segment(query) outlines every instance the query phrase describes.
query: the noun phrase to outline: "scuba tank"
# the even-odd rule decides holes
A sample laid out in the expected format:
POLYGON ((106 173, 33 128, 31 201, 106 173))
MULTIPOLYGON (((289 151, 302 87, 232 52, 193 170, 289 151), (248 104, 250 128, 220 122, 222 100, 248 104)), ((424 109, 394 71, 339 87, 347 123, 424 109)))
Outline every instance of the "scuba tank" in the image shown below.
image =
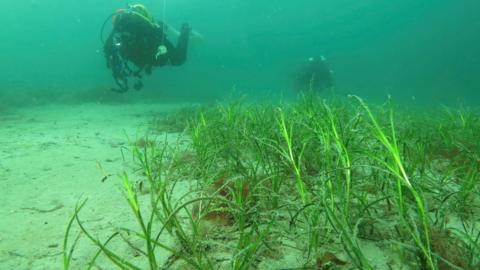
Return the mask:
POLYGON ((121 93, 127 92, 129 88, 128 77, 136 77, 138 80, 134 83, 133 88, 136 90, 140 90, 143 85, 141 81, 141 73, 144 69, 144 65, 137 66, 137 70, 132 69, 128 63, 133 59, 126 58, 122 51, 123 42, 125 41, 124 34, 146 31, 157 28, 153 17, 143 5, 136 4, 134 5, 130 5, 125 8, 119 9, 108 16, 102 26, 100 36, 101 40, 104 45, 104 51, 107 63, 107 67, 112 70, 115 81, 119 88, 111 90, 113 91, 121 93), (106 25, 111 19, 113 30, 106 41, 103 37, 106 25))

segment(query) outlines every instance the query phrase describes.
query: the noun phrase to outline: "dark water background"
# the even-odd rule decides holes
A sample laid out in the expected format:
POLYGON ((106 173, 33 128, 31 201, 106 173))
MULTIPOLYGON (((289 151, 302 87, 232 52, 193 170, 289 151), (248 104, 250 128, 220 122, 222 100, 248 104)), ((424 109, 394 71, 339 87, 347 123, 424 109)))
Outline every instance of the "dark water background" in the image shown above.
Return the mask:
MULTIPOLYGON (((390 93, 395 99, 420 103, 478 104, 480 99, 480 1, 476 0, 300 0, 294 1, 268 0, 144 0, 144 4, 151 10, 155 17, 177 27, 186 20, 206 38, 202 44, 192 44, 187 64, 179 68, 157 68, 152 75, 144 79, 145 87, 141 93, 129 93, 129 97, 156 97, 165 101, 198 100, 226 96, 233 87, 239 92, 258 93, 290 93, 292 73, 305 58, 316 55, 325 55, 335 73, 336 91, 341 94, 354 94, 382 101, 390 93)), ((118 8, 125 7, 126 1, 101 0, 26 0, 22 1, 4 1, 2 6, 0 51, 2 60, 0 67, 0 92, 11 93, 48 92, 68 94, 86 90, 95 91, 108 88, 114 84, 109 71, 105 66, 99 34, 101 26, 108 15, 118 8)))

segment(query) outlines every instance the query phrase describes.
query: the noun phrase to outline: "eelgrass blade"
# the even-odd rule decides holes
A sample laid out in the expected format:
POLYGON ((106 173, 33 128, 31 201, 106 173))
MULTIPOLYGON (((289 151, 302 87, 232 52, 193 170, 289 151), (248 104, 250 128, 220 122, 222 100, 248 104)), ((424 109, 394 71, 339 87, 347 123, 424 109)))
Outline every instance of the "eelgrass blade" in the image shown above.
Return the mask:
POLYGON ((146 241, 147 251, 149 262, 150 270, 154 270, 158 268, 154 251, 152 244, 150 241, 151 237, 150 237, 152 229, 152 217, 149 221, 146 226, 144 221, 140 210, 136 193, 133 190, 133 188, 126 173, 124 175, 124 180, 123 184, 126 191, 127 200, 130 206, 133 211, 138 223, 141 228, 143 233, 147 236, 146 241))
POLYGON ((236 252, 232 260, 233 264, 232 268, 235 270, 244 270, 251 269, 251 266, 254 261, 256 257, 256 254, 270 230, 270 228, 273 222, 272 222, 258 235, 256 239, 253 239, 256 230, 252 228, 248 233, 243 236, 243 240, 241 235, 239 240, 241 249, 236 252))
MULTIPOLYGON (((97 239, 90 234, 83 225, 78 215, 80 210, 79 207, 76 207, 74 216, 77 223, 81 230, 95 245, 101 249, 101 250, 110 261, 120 268, 123 269, 142 270, 141 268, 136 266, 132 263, 129 262, 109 249, 105 244, 103 244, 97 239)), ((117 236, 119 233, 115 233, 109 237, 109 241, 110 240, 117 236)), ((82 208, 86 201, 85 201, 81 204, 82 208)))
POLYGON ((341 234, 341 238, 345 241, 342 242, 345 244, 345 250, 350 257, 359 269, 366 270, 373 270, 373 269, 366 257, 364 255, 356 240, 354 235, 348 230, 348 225, 341 221, 336 215, 329 207, 325 207, 327 213, 327 217, 334 229, 339 230, 341 234))
POLYGON ((399 150, 398 148, 393 119, 393 111, 390 107, 389 114, 389 121, 391 133, 389 138, 385 133, 369 108, 363 100, 357 96, 353 96, 356 98, 367 113, 374 127, 374 132, 377 138, 384 146, 394 162, 394 166, 384 162, 392 173, 397 176, 397 191, 399 194, 399 202, 401 217, 421 252, 424 256, 430 269, 435 270, 438 268, 432 257, 429 232, 430 228, 423 198, 412 185, 403 165, 399 150), (401 183, 406 186, 414 198, 418 213, 421 222, 423 234, 423 240, 416 228, 408 221, 407 214, 403 207, 403 197, 401 183))
MULTIPOLYGON (((169 247, 154 239, 150 239, 150 241, 160 248, 161 248, 180 258, 196 269, 199 270, 207 270, 199 264, 193 260, 191 259, 189 254, 185 254, 182 252, 169 247)), ((146 240, 146 236, 130 229, 126 228, 122 228, 120 229, 139 238, 143 240, 146 240)))
MULTIPOLYGON (((87 270, 88 270, 92 269, 95 265, 95 263, 101 253, 102 253, 102 249, 99 249, 95 255, 88 264, 88 266, 87 270)), ((118 235, 116 234, 112 234, 103 244, 103 246, 105 246, 113 239, 118 235)))
POLYGON ((297 189, 303 204, 306 204, 310 202, 310 197, 307 190, 304 182, 302 178, 300 165, 301 163, 302 155, 305 149, 306 145, 307 144, 303 144, 299 155, 296 158, 293 153, 293 144, 292 140, 293 136, 293 125, 288 128, 286 122, 284 113, 280 110, 280 119, 277 120, 281 133, 286 144, 287 149, 283 150, 284 151, 284 155, 287 159, 292 167, 293 171, 294 171, 297 189))
POLYGON ((344 168, 345 178, 345 190, 344 195, 345 201, 343 209, 345 219, 350 217, 349 211, 350 207, 350 200, 351 178, 351 165, 350 161, 349 154, 345 145, 342 141, 339 135, 333 114, 329 106, 328 106, 324 100, 324 106, 327 112, 330 122, 331 128, 333 135, 335 145, 341 161, 344 168))
POLYGON ((75 219, 76 213, 81 210, 87 201, 87 199, 85 199, 81 204, 76 206, 76 209, 74 214, 70 219, 64 236, 63 247, 63 258, 64 270, 68 270, 70 267, 70 265, 73 253, 80 236, 80 234, 78 234, 74 241, 74 242, 70 248, 68 248, 68 239, 70 232, 72 226, 75 219))

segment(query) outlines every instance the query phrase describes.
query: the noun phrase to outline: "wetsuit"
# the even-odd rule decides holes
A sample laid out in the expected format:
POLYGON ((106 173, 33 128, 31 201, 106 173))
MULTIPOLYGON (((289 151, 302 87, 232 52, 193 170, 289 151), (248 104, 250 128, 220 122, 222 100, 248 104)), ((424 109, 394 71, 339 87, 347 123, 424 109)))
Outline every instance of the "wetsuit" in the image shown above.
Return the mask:
POLYGON ((316 91, 320 91, 332 88, 334 84, 332 73, 326 61, 321 57, 319 58, 310 58, 302 67, 296 75, 295 80, 295 88, 299 91, 305 91, 309 90, 316 91))
POLYGON ((152 67, 170 64, 176 66, 183 64, 186 60, 189 35, 191 30, 187 23, 183 25, 181 31, 176 47, 168 40, 164 31, 165 28, 162 22, 157 24, 154 20, 134 11, 122 10, 113 15, 113 29, 106 41, 104 45, 104 52, 108 68, 112 70, 113 76, 120 89, 112 89, 118 92, 126 92, 129 88, 128 77, 136 77, 138 80, 134 87, 138 91, 142 86, 140 79, 143 71, 150 75, 152 67), (133 69, 131 63, 137 68, 133 69))

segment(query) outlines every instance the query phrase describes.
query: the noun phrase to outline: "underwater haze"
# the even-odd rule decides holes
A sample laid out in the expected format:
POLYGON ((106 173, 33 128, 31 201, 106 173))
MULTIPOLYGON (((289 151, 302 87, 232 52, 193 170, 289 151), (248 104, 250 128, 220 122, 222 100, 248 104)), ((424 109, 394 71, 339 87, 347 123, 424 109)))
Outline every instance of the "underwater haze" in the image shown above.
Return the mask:
MULTIPOLYGON (((178 28, 184 22, 189 22, 195 30, 203 35, 205 41, 191 44, 187 63, 179 68, 164 67, 155 69, 152 75, 144 78, 145 88, 138 95, 167 100, 206 100, 227 96, 233 87, 243 93, 290 93, 292 72, 309 56, 325 56, 334 72, 337 93, 358 95, 375 100, 384 100, 388 94, 395 99, 425 103, 476 104, 479 99, 480 73, 480 59, 478 47, 480 36, 479 1, 471 0, 450 1, 446 0, 336 0, 263 1, 243 0, 218 1, 206 0, 147 0, 141 2, 149 8, 157 19, 178 28)), ((2 62, 0 69, 0 92, 54 91, 67 93, 115 86, 110 71, 106 68, 100 38, 100 30, 106 18, 117 9, 127 6, 125 1, 28 0, 24 1, 5 1, 0 21, 3 26, 0 47, 2 62)), ((108 34, 112 23, 108 22, 104 35, 108 34)))
POLYGON ((480 270, 480 0, 147 0, 136 2, 104 0, 2 0, 0 52, 0 238, 0 269, 58 269, 279 270, 295 269, 426 270, 480 270), (180 31, 178 45, 175 37, 167 37, 176 47, 165 41, 160 23, 156 26, 154 19, 180 31), (141 88, 134 65, 142 67, 141 88))

